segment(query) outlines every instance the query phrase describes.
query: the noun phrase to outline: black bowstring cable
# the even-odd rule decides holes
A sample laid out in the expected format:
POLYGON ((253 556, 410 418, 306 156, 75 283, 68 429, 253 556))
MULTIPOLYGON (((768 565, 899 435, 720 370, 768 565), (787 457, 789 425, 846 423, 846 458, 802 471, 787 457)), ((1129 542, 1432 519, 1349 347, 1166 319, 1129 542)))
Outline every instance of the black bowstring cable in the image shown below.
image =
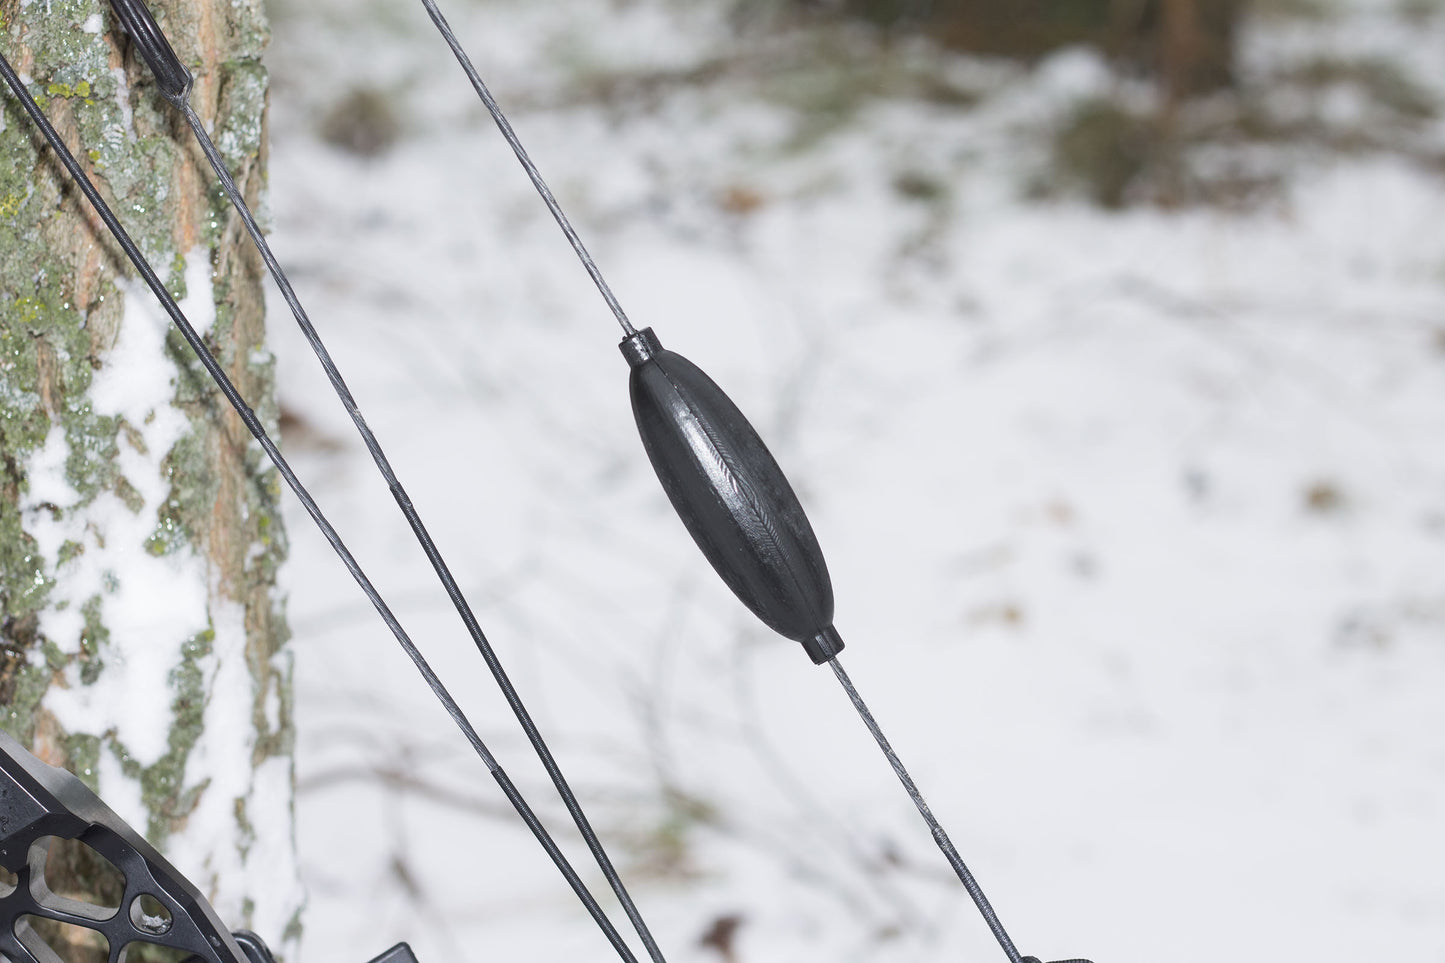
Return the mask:
POLYGON ((835 655, 828 663, 844 689, 858 714, 882 751, 929 828, 934 840, 974 902, 1011 963, 1020 963, 1020 955, 972 873, 964 862, 943 828, 932 812, 906 769, 835 655))
MULTIPOLYGON (((192 76, 175 54, 143 0, 112 0, 112 5, 157 80, 164 98, 182 113, 306 339, 315 354, 462 621, 551 780, 584 841, 654 962, 665 963, 662 953, 550 749, 484 633, 436 543, 425 526, 278 261, 222 157, 189 100, 192 76)), ((578 240, 577 246, 610 304, 617 304, 578 240)), ((559 219, 572 238, 576 236, 557 208, 559 219)), ((631 330, 618 305, 619 318, 627 330, 631 330)))
POLYGON ((832 592, 822 557, 804 514, 784 476, 744 416, 711 379, 680 355, 664 350, 649 327, 639 332, 631 325, 605 280, 434 0, 421 0, 482 102, 624 330, 622 350, 632 369, 632 404, 647 452, 671 501, 698 544, 735 593, 771 627, 803 643, 816 664, 828 661, 856 710, 917 807, 942 852, 977 907, 1011 963, 1038 963, 1033 957, 1022 958, 991 905, 835 656, 844 645, 832 626, 832 592))
POLYGON ((468 719, 362 570, 360 566, 222 368, 90 180, 4 56, 0 52, 0 73, 77 185, 98 214, 226 398, 302 504, 446 710, 496 780, 506 796, 625 963, 637 963, 634 955, 543 825, 478 734, 468 719))
MULTIPOLYGON (((926 823, 937 845, 973 900, 997 940, 1012 963, 1040 963, 1035 957, 1021 957, 981 888, 932 811, 836 656, 828 662, 863 722, 875 740, 926 823)), ((1057 963, 1090 963, 1090 960, 1064 960, 1057 963)))
POLYGON ((637 333, 596 264, 525 149, 483 80, 433 0, 421 0, 429 15, 454 54, 481 100, 585 268, 626 335, 631 336, 637 333))

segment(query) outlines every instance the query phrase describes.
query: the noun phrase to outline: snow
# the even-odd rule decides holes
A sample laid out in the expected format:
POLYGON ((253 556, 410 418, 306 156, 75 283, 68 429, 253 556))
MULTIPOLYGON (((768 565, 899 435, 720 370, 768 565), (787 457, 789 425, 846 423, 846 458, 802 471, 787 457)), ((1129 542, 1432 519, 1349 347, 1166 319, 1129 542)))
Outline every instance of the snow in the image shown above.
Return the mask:
POLYGON ((118 67, 110 69, 111 74, 116 82, 116 98, 121 112, 121 125, 127 137, 134 141, 137 137, 134 125, 134 116, 130 101, 130 89, 124 68, 118 67))
MULTIPOLYGON (((65 478, 63 429, 55 425, 30 470, 30 489, 20 508, 32 518, 39 549, 54 560, 67 539, 85 550, 55 570, 59 597, 73 599, 101 598, 101 621, 112 633, 104 670, 93 685, 81 685, 78 666, 71 666, 68 687, 50 690, 46 704, 67 731, 99 733, 111 731, 143 767, 155 764, 167 751, 172 721, 168 699, 135 699, 135 694, 153 690, 181 658, 180 648, 154 644, 156 639, 186 639, 209 628, 205 569, 182 557, 152 555, 143 550, 171 488, 157 454, 168 452, 189 428, 184 415, 171 406, 177 372, 164 347, 170 321, 144 287, 136 283, 127 293, 125 314, 107 366, 96 372, 89 394, 96 413, 122 419, 134 434, 121 433, 116 464, 140 498, 141 510, 133 513, 114 493, 101 493, 94 512, 66 512, 80 500, 65 478), (59 511, 39 511, 42 502, 59 511)), ((189 315, 203 317, 210 302, 209 259, 202 250, 187 259, 188 296, 180 306, 189 315)), ((41 631, 54 640, 78 640, 85 618, 77 606, 42 612, 41 631)), ((144 827, 144 811, 127 811, 111 803, 127 820, 144 827)))
MULTIPOLYGON (((1445 198, 1438 172, 1382 152, 1301 160, 1278 201, 1247 212, 1134 210, 1119 214, 1022 197, 1047 121, 1114 83, 1094 56, 1069 50, 1031 69, 961 64, 986 95, 971 111, 902 98, 868 100, 822 136, 801 137, 814 116, 740 76, 673 85, 635 101, 588 102, 589 86, 609 71, 681 69, 731 51, 705 5, 572 0, 445 10, 634 319, 709 371, 750 415, 801 492, 833 568, 848 669, 1025 953, 1123 963, 1160 958, 1445 959, 1445 647, 1445 354, 1445 198), (893 189, 905 172, 937 178, 946 196, 928 205, 893 189), (745 189, 758 202, 746 211, 720 202, 745 189)), ((272 61, 274 245, 362 406, 675 963, 722 959, 698 940, 720 915, 738 914, 737 961, 991 959, 998 951, 829 674, 755 624, 706 568, 668 508, 633 434, 611 319, 417 7, 376 14, 335 3, 278 8, 272 61), (401 106, 405 136, 383 157, 362 161, 320 143, 315 118, 359 83, 382 89, 401 106)), ((297 667, 299 842, 311 896, 301 958, 364 960, 403 938, 428 960, 606 958, 604 944, 294 503, 287 585, 297 667)), ((340 409, 276 298, 269 305, 283 401, 328 445, 287 444, 303 478, 592 885, 599 882, 340 409)), ((1300 57, 1331 46, 1437 63, 1440 28, 1398 29, 1390 11, 1364 7, 1318 28, 1259 27, 1248 56, 1300 57)), ((285 828, 258 824, 258 846, 278 846, 285 828)))

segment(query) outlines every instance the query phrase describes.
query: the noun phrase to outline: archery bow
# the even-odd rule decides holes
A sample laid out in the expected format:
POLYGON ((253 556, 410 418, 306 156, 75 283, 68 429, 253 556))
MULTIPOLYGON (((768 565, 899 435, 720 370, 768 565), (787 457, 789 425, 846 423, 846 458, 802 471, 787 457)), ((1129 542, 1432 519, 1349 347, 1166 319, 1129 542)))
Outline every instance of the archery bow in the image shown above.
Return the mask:
MULTIPOLYGON (((634 328, 435 4, 421 0, 623 329, 622 352, 629 365, 632 406, 647 454, 676 511, 710 563, 743 603, 776 632, 800 642, 815 664, 827 663, 917 807, 938 846, 976 905, 1011 963, 1039 963, 1035 957, 1021 957, 980 888, 836 657, 844 645, 833 624, 833 593, 825 561, 804 511, 778 465, 746 418, 708 376, 681 355, 665 350, 651 328, 634 328)), ((44 766, 12 742, 0 743, 11 788, 1 787, 0 828, 3 861, 22 881, 0 899, 0 924, 8 921, 6 949, 42 963, 55 954, 27 928, 30 914, 74 923, 91 917, 43 897, 44 846, 27 807, 32 802, 57 818, 65 833, 95 839, 101 854, 135 852, 136 859, 122 860, 128 911, 86 924, 108 938, 114 963, 130 944, 168 936, 203 960, 268 963, 270 954, 253 934, 232 940, 194 889, 74 778, 44 766), (151 918, 137 910, 146 881, 132 882, 144 870, 160 889, 180 895, 165 911, 190 922, 156 931, 151 918)), ((192 79, 141 0, 111 0, 117 15, 158 82, 163 96, 183 114, 417 537, 597 861, 655 963, 663 963, 662 955, 510 681, 270 249, 204 126, 188 102, 192 79)), ((600 907, 458 707, 190 324, 2 55, 0 73, 257 441, 288 483, 520 814, 625 963, 636 961, 600 907)), ((411 955, 402 944, 377 959, 401 963, 411 955)))
MULTIPOLYGON (((223 960, 227 963, 276 963, 265 943, 250 931, 229 932, 197 888, 75 776, 41 761, 0 729, 0 864, 15 875, 14 884, 0 884, 0 951, 13 963, 65 963, 35 929, 33 921, 45 920, 82 927, 105 938, 109 963, 121 963, 133 947, 170 951, 185 963, 223 960), (124 890, 115 907, 103 907, 53 894, 46 883, 46 866, 53 840, 77 840, 107 859, 124 877, 124 890)), ((418 963, 408 945, 401 942, 374 959, 370 963, 418 963)))

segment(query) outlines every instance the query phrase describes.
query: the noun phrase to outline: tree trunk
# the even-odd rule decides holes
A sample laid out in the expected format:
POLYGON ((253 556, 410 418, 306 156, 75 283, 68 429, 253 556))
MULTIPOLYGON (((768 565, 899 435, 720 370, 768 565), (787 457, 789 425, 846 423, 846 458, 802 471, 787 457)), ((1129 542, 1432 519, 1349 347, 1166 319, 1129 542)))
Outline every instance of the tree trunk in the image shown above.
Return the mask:
MULTIPOLYGON (((274 943, 295 938, 301 901, 291 837, 292 729, 288 636, 273 578, 285 551, 276 476, 118 251, 6 89, 0 96, 0 431, 0 724, 47 761, 73 770, 189 873, 232 927, 252 927, 274 943)), ((272 358, 265 348, 259 262, 177 114, 162 101, 104 0, 0 0, 0 46, 92 176, 257 412, 273 424, 272 358)), ((151 8, 197 79, 192 99, 249 198, 256 199, 264 179, 266 74, 258 59, 267 37, 261 0, 158 0, 151 8)), ((104 885, 84 859, 74 860, 65 896, 94 897, 104 885)))

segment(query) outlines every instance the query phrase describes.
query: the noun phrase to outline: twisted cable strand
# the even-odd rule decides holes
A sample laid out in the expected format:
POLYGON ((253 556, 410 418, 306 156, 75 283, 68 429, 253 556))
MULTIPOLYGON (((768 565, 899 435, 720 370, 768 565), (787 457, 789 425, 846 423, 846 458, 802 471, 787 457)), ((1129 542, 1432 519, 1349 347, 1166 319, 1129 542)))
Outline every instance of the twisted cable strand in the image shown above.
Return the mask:
POLYGON ((635 335, 636 331, 574 228, 557 201, 496 101, 453 32, 434 0, 421 0, 429 15, 447 43, 506 141, 510 146, 555 220, 565 235, 596 286, 627 336, 635 335))
POLYGON ((828 661, 860 717, 874 738, 928 826, 935 841, 982 915, 1011 963, 1023 963, 1022 958, 974 876, 962 859, 943 828, 932 812, 906 769, 886 738, 871 712, 836 657, 828 661))

